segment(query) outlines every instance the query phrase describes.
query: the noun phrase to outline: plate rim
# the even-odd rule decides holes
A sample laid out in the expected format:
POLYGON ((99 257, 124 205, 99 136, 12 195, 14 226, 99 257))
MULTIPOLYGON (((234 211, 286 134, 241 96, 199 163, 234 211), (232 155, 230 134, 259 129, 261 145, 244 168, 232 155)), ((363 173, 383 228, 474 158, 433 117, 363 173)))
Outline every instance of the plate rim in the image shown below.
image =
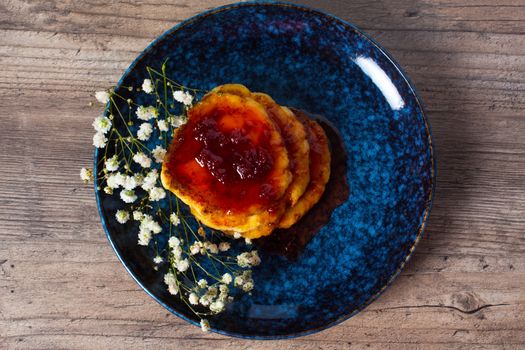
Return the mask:
MULTIPOLYGON (((218 13, 243 7, 273 6, 293 8, 302 11, 306 11, 327 17, 344 25, 347 29, 351 29, 368 41, 385 56, 407 84, 418 105, 422 115, 429 146, 431 165, 430 183, 431 189, 426 202, 426 208, 416 237, 405 258, 390 277, 378 291, 351 312, 343 315, 321 326, 302 331, 277 335, 252 335, 229 331, 211 327, 210 331, 216 333, 237 338, 259 340, 269 340, 290 339, 313 334, 332 327, 354 316, 363 310, 379 297, 394 281, 412 257, 427 225, 428 218, 430 214, 434 200, 437 180, 436 163, 436 151, 431 128, 423 102, 409 77, 391 55, 383 47, 367 34, 355 25, 327 11, 308 6, 282 1, 265 0, 261 1, 255 1, 237 2, 213 8, 199 13, 173 26, 154 39, 132 62, 124 72, 115 87, 115 91, 121 86, 124 80, 135 67, 156 44, 170 35, 195 21, 200 20, 218 13)), ((94 192, 98 211, 106 236, 119 260, 133 280, 154 300, 171 313, 189 323, 199 327, 199 323, 186 316, 165 303, 145 286, 135 275, 116 246, 109 231, 103 211, 99 193, 97 176, 94 176, 94 192)), ((99 149, 95 148, 93 159, 94 165, 94 174, 98 174, 98 159, 99 149)), ((104 114, 108 113, 109 103, 105 107, 104 114)))

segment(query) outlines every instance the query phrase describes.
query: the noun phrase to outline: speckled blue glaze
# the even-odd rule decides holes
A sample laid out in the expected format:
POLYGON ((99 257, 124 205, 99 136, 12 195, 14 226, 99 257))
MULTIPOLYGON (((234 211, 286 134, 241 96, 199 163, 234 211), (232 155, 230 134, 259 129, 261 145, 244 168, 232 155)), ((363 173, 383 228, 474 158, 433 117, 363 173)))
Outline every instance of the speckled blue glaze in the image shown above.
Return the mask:
MULTIPOLYGON (((234 82, 244 84, 252 90, 269 93, 279 103, 323 115, 340 130, 348 155, 347 178, 351 193, 346 203, 335 210, 330 221, 313 239, 297 262, 291 263, 283 258, 262 256, 263 264, 254 271, 256 288, 251 296, 246 296, 229 306, 223 314, 210 320, 213 331, 234 336, 253 338, 283 338, 303 335, 328 327, 352 316, 375 299, 402 269, 422 233, 431 205, 435 181, 435 167, 429 127, 418 98, 406 77, 385 51, 349 23, 327 14, 292 4, 259 2, 235 4, 212 10, 188 20, 168 31, 148 47, 127 70, 117 87, 118 92, 145 104, 141 97, 132 96, 123 86, 140 86, 146 75, 145 66, 159 67, 164 59, 169 58, 167 70, 174 79, 192 87, 210 89, 219 84, 234 82), (402 108, 392 109, 381 88, 354 62, 357 57, 370 58, 388 77, 404 103, 402 108)), ((199 322, 177 298, 169 295, 162 281, 162 275, 152 269, 150 252, 136 244, 136 233, 130 225, 117 225, 113 216, 117 206, 114 199, 98 191, 97 199, 103 224, 113 248, 134 279, 156 300, 173 313, 193 323, 199 322)), ((95 168, 101 154, 95 152, 95 168)))

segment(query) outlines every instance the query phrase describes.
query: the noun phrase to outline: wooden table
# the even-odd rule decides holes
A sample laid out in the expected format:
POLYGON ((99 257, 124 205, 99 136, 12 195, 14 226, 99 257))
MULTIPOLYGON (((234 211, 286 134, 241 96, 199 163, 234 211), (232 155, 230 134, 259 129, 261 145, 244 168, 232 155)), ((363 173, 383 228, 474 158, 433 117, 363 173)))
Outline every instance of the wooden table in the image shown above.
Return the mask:
POLYGON ((215 349, 465 348, 525 348, 525 2, 521 0, 409 0, 301 1, 327 10, 358 25, 388 49, 409 74, 427 106, 437 148, 438 184, 435 203, 425 235, 407 268, 378 300, 349 321, 317 334, 288 341, 249 341, 204 333, 167 312, 141 290, 123 268, 108 243, 99 220, 92 188, 83 186, 78 175, 80 167, 92 164, 91 120, 102 111, 98 106, 89 107, 94 91, 114 85, 131 61, 158 35, 182 20, 228 1, 181 0, 114 1, 0 0, 0 239, 0 349, 36 348, 93 349, 172 348, 215 349))

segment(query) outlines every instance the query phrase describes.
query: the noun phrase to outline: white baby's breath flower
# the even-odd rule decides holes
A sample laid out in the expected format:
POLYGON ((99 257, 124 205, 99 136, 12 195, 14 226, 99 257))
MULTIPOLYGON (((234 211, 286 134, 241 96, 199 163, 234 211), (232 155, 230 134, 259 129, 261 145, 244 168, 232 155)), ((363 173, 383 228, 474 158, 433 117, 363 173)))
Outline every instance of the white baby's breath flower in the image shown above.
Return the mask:
POLYGON ((139 227, 139 233, 143 233, 145 234, 147 233, 151 235, 152 234, 151 230, 147 227, 143 225, 142 226, 142 222, 141 220, 139 227))
POLYGON ((185 124, 187 121, 186 117, 182 115, 183 116, 176 116, 170 117, 169 116, 168 121, 175 129, 185 124))
POLYGON ((141 173, 135 173, 134 176, 133 176, 137 184, 137 186, 141 186, 143 182, 144 178, 144 175, 141 173))
POLYGON ((107 186, 113 189, 120 188, 118 187, 123 186, 124 182, 124 176, 119 172, 117 173, 113 173, 107 176, 106 181, 107 186))
POLYGON ((151 229, 154 234, 157 234, 161 232, 162 231, 162 227, 156 222, 153 222, 152 226, 151 224, 151 229))
POLYGON ((199 298, 199 303, 204 306, 209 306, 211 302, 211 299, 209 295, 204 295, 199 298))
POLYGON ((241 233, 237 232, 234 232, 233 235, 234 239, 240 239, 242 237, 241 233))
POLYGON ((241 254, 236 257, 237 261, 237 264, 241 267, 246 267, 255 266, 259 265, 261 261, 257 251, 253 251, 249 252, 245 252, 241 254))
POLYGON ((243 271, 242 275, 236 276, 234 280, 234 286, 243 288, 246 291, 253 289, 253 284, 252 273, 250 270, 247 270, 243 271), (247 285, 246 287, 244 286, 247 285))
POLYGON ((110 130, 112 123, 107 117, 103 116, 100 116, 95 118, 92 124, 92 125, 97 132, 106 133, 110 130))
POLYGON ((145 93, 150 94, 153 92, 153 85, 151 80, 149 79, 144 79, 142 86, 142 89, 145 93))
POLYGON ((202 289, 206 288, 208 284, 207 280, 203 279, 200 279, 197 283, 198 287, 202 289))
POLYGON ((231 274, 227 273, 225 273, 222 277, 221 282, 225 284, 226 285, 230 284, 232 282, 232 278, 231 274))
POLYGON ((167 285, 171 285, 176 284, 176 277, 172 272, 168 272, 170 273, 165 274, 164 279, 165 284, 167 285))
POLYGON ((139 106, 137 109, 136 114, 139 119, 147 121, 158 116, 158 111, 155 107, 151 106, 139 106))
POLYGON ((180 260, 181 260, 183 251, 181 247, 182 246, 176 246, 171 249, 171 252, 173 256, 174 261, 174 265, 175 267, 180 260))
POLYGON ((111 195, 113 194, 113 188, 109 187, 110 186, 105 186, 103 189, 103 190, 106 194, 111 195))
POLYGON ((171 213, 170 216, 170 221, 174 226, 178 226, 180 223, 180 219, 177 215, 176 213, 171 213))
POLYGON ((105 168, 110 172, 118 170, 119 165, 119 161, 117 155, 115 155, 105 161, 105 168))
POLYGON ((175 275, 171 272, 168 272, 164 277, 164 281, 168 288, 169 293, 173 295, 177 295, 179 291, 179 288, 177 284, 177 280, 175 275))
POLYGON ((160 131, 167 132, 169 130, 168 125, 166 121, 167 120, 158 120, 157 122, 158 128, 160 131))
POLYGON ((147 214, 144 214, 142 219, 140 223, 139 230, 152 232, 153 234, 157 234, 161 232, 162 228, 159 224, 159 223, 154 220, 151 215, 147 214))
POLYGON ((173 92, 173 96, 176 101, 182 103, 187 106, 191 105, 192 101, 193 101, 193 97, 189 92, 185 92, 181 90, 178 90, 173 92))
POLYGON ((158 173, 157 169, 152 169, 154 170, 149 171, 147 175, 144 178, 141 187, 146 191, 148 191, 152 189, 156 185, 158 178, 158 173))
POLYGON ((99 132, 98 132, 94 134, 93 139, 93 145, 98 148, 104 148, 108 140, 104 134, 105 133, 99 132))
POLYGON ((91 169, 85 168, 81 168, 80 172, 80 176, 81 180, 85 183, 87 183, 93 180, 93 172, 91 169))
POLYGON ((169 293, 173 295, 177 295, 179 293, 179 289, 178 285, 169 285, 168 288, 169 293))
POLYGON ((147 246, 149 243, 152 237, 151 232, 147 231, 140 231, 138 235, 139 241, 138 239, 138 244, 143 246, 147 246))
POLYGON ((194 242, 190 247, 190 254, 192 255, 196 255, 200 253, 203 247, 202 246, 202 242, 194 242))
POLYGON ((231 302, 233 299, 233 297, 229 297, 228 294, 220 294, 218 298, 218 300, 219 300, 225 303, 227 302, 231 302))
POLYGON ((234 286, 238 287, 243 285, 244 283, 244 278, 241 276, 236 276, 234 280, 234 286))
POLYGON ((95 93, 95 97, 99 103, 106 104, 109 102, 110 96, 108 92, 106 91, 99 91, 95 93))
POLYGON ((254 285, 252 281, 247 281, 249 282, 244 283, 242 287, 242 288, 244 292, 248 292, 252 290, 254 287, 254 285))
POLYGON ((176 263, 176 267, 179 272, 185 272, 189 267, 189 263, 188 259, 184 259, 182 260, 181 260, 176 263))
POLYGON ((133 190, 123 190, 120 192, 120 196, 122 200, 126 203, 132 203, 138 198, 133 190))
POLYGON ((162 163, 163 160, 167 151, 162 146, 158 145, 154 148, 156 149, 153 149, 152 154, 154 158, 156 163, 162 163))
POLYGON ((153 260, 153 261, 155 264, 159 264, 163 262, 163 258, 159 255, 156 255, 153 260))
POLYGON ((169 247, 172 248, 176 247, 181 245, 182 242, 181 241, 178 237, 173 236, 169 238, 168 243, 169 247))
POLYGON ((133 160, 144 168, 149 168, 151 165, 151 160, 146 154, 142 152, 139 152, 135 154, 134 153, 133 160))
POLYGON ((205 247, 209 252, 213 254, 217 254, 219 251, 218 246, 216 244, 209 242, 205 242, 205 247))
POLYGON ((216 301, 211 303, 209 307, 211 312, 215 313, 219 313, 223 311, 225 306, 225 305, 222 301, 218 300, 216 301))
POLYGON ((149 192, 149 199, 152 201, 158 201, 164 199, 166 196, 166 194, 163 188, 157 187, 153 187, 149 192))
POLYGON ((132 216, 133 216, 133 220, 138 221, 142 220, 144 215, 141 211, 135 210, 137 211, 133 211, 132 216))
POLYGON ((190 293, 189 297, 188 298, 190 304, 193 305, 198 305, 199 301, 199 297, 194 293, 190 293))
POLYGON ((219 249, 221 252, 225 252, 229 250, 231 246, 229 242, 221 242, 219 245, 219 249))
POLYGON ((209 286, 207 291, 206 294, 207 295, 211 298, 215 298, 217 296, 218 292, 218 288, 214 286, 209 286))
POLYGON ((261 261, 260 257, 259 256, 257 251, 255 250, 251 252, 251 260, 250 262, 252 266, 256 266, 260 265, 261 261))
POLYGON ((249 238, 245 238, 245 244, 247 245, 251 245, 252 243, 251 239, 249 238))
POLYGON ((210 327, 209 322, 205 319, 201 319, 200 323, 201 329, 204 332, 208 332, 210 331, 210 327))
POLYGON ((132 190, 136 188, 138 186, 137 179, 133 176, 126 175, 125 177, 124 175, 124 180, 122 186, 122 187, 127 190, 132 190))
POLYGON ((168 287, 168 293, 169 291, 171 295, 175 295, 179 294, 179 286, 175 284, 170 284, 168 287))
POLYGON ((142 141, 147 141, 150 137, 153 131, 152 125, 149 123, 142 123, 139 128, 137 132, 137 138, 142 141))
MULTIPOLYGON (((223 284, 222 284, 218 286, 220 287, 219 288, 220 294, 228 294, 229 292, 229 287, 227 285, 223 284)), ((230 276, 231 278, 231 275, 230 276)))
POLYGON ((118 210, 115 215, 117 221, 122 224, 126 223, 129 220, 130 216, 128 211, 122 210, 118 210))

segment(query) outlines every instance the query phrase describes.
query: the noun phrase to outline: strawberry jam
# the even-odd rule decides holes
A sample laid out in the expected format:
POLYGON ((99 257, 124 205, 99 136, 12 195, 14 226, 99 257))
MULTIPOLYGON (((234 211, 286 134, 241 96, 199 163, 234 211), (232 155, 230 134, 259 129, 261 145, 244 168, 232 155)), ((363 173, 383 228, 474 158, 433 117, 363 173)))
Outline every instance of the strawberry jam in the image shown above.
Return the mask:
POLYGON ((272 131, 275 136, 275 127, 269 119, 264 109, 259 105, 236 96, 212 96, 214 102, 195 106, 188 113, 188 123, 179 129, 171 147, 176 147, 166 167, 170 174, 191 191, 205 197, 207 202, 212 205, 233 210, 242 210, 253 205, 265 206, 277 199, 273 189, 274 181, 272 174, 276 152, 272 146, 272 131))
MULTIPOLYGON (((220 183, 233 185, 238 184, 245 180, 257 180, 263 178, 271 169, 273 161, 269 152, 265 147, 268 144, 254 144, 247 134, 254 125, 249 125, 248 128, 235 129, 230 131, 222 132, 219 126, 220 115, 216 112, 210 117, 204 118, 196 125, 192 136, 199 144, 200 150, 194 157, 201 167, 206 168, 220 183)), ((267 131, 261 130, 263 134, 267 131)))

